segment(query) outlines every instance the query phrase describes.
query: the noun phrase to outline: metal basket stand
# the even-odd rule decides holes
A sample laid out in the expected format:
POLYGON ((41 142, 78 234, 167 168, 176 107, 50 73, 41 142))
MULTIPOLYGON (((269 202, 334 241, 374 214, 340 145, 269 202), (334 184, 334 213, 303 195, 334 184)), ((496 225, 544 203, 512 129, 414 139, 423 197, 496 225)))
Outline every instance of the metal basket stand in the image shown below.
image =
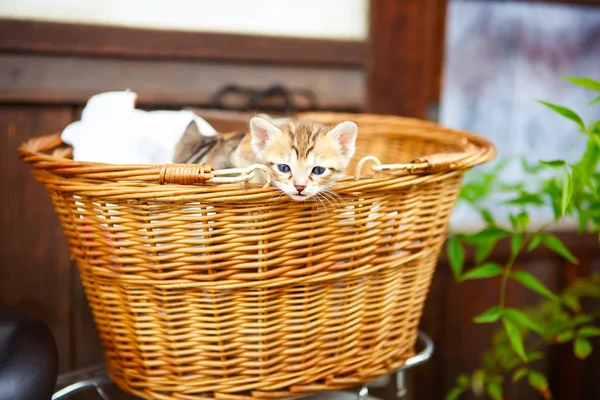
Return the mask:
MULTIPOLYGON (((98 364, 93 366, 64 374, 58 377, 57 384, 61 389, 54 393, 51 400, 68 399, 73 394, 77 392, 94 389, 103 400, 132 400, 139 399, 121 391, 109 377, 103 364, 98 364)), ((402 367, 390 375, 395 374, 397 383, 397 398, 402 399, 407 393, 405 385, 405 371, 423 363, 430 359, 434 350, 434 344, 431 338, 423 332, 419 330, 418 335, 420 351, 414 356, 409 358, 402 367)), ((331 391, 313 395, 294 398, 289 400, 382 400, 369 395, 369 382, 356 388, 354 393, 346 391, 331 391)))

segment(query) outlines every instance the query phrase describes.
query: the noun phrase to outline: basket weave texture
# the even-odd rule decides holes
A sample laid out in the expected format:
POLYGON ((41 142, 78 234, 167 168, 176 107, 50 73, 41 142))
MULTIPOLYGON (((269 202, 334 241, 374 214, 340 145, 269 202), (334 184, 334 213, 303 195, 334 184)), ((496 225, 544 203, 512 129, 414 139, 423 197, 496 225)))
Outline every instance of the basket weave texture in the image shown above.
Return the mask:
POLYGON ((20 147, 20 157, 32 166, 34 177, 47 187, 78 267, 106 355, 108 372, 121 388, 142 398, 167 400, 216 399, 279 399, 352 386, 371 380, 399 368, 413 353, 420 316, 465 170, 494 158, 495 146, 480 137, 419 120, 364 114, 309 113, 297 116, 333 124, 350 118, 359 124, 357 152, 345 177, 334 184, 336 195, 322 201, 293 202, 273 188, 243 182, 261 171, 214 171, 207 165, 116 165, 72 161, 71 152, 57 134, 33 139, 20 147))

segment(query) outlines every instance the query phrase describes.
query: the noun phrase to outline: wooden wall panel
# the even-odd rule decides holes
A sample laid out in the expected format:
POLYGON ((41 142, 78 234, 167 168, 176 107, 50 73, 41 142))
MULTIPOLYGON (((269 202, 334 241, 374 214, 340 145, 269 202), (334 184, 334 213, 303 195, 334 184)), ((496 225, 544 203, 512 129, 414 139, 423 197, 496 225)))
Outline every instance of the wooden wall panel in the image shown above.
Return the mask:
POLYGON ((71 296, 70 319, 71 352, 70 369, 75 369, 82 368, 97 364, 104 361, 104 354, 91 312, 88 306, 87 301, 78 270, 74 264, 71 273, 70 280, 72 289, 71 296))
POLYGON ((363 41, 298 38, 165 30, 65 23, 0 19, 0 51, 27 53, 38 53, 58 55, 99 56, 119 58, 146 59, 221 61, 255 63, 268 63, 302 65, 316 65, 354 67, 363 67, 367 45, 363 41))
POLYGON ((260 89, 276 84, 282 84, 291 89, 309 89, 314 93, 319 107, 361 109, 365 100, 365 79, 363 69, 301 67, 265 65, 261 66, 189 61, 152 61, 65 57, 60 56, 0 54, 0 102, 84 104, 91 95, 105 91, 130 89, 139 94, 139 102, 147 105, 175 107, 180 106, 202 106, 210 104, 214 95, 225 85, 232 84, 260 89))
POLYGON ((17 157, 17 147, 25 140, 44 131, 58 131, 72 120, 72 107, 49 107, 41 108, 25 106, 0 106, 0 147, 3 153, 0 159, 0 169, 3 173, 3 188, 0 198, 0 238, 2 242, 0 249, 0 303, 14 306, 38 316, 49 325, 56 339, 60 357, 60 371, 70 370, 71 346, 70 315, 72 302, 71 295, 71 281, 72 265, 67 245, 45 187, 33 180, 28 166, 17 157))

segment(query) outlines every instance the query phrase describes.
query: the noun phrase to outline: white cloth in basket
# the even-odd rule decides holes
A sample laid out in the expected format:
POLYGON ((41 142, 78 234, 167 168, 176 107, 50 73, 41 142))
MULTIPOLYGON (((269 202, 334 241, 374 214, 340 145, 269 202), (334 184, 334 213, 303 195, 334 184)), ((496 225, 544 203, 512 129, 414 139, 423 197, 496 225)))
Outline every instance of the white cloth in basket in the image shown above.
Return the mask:
POLYGON ((73 159, 77 161, 85 161, 124 164, 167 164, 172 163, 175 147, 189 124, 194 120, 203 135, 212 136, 217 134, 214 128, 203 119, 190 111, 147 111, 135 109, 137 94, 130 91, 117 91, 97 94, 91 97, 83 110, 81 120, 72 123, 66 127, 62 133, 62 140, 73 147, 73 159))

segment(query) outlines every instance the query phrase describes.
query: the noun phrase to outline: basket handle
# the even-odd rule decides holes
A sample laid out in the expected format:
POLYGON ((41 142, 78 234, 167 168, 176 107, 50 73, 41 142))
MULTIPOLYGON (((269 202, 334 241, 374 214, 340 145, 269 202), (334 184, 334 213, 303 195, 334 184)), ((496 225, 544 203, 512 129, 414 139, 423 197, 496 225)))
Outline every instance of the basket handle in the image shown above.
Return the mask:
POLYGON ((158 180, 160 184, 179 184, 188 185, 210 183, 241 183, 242 189, 246 189, 246 184, 254 178, 257 171, 261 171, 265 178, 263 188, 269 187, 271 183, 270 175, 266 166, 262 164, 255 164, 251 165, 246 168, 236 168, 221 170, 215 170, 208 164, 169 164, 160 166, 160 172, 158 180))
POLYGON ((159 178, 158 180, 160 184, 180 184, 187 185, 208 183, 214 178, 213 169, 209 164, 169 164, 160 166, 159 178))
POLYGON ((378 178, 381 171, 387 171, 404 170, 411 174, 417 175, 420 174, 431 174, 464 168, 469 165, 469 161, 471 154, 463 152, 459 153, 437 153, 415 159, 411 163, 403 164, 382 164, 378 158, 373 156, 367 156, 362 158, 356 166, 355 171, 354 180, 358 181, 361 176, 361 172, 365 164, 369 162, 375 164, 370 168, 375 174, 372 178, 378 178))
POLYGON ((434 173, 451 170, 459 168, 464 160, 468 158, 469 154, 464 152, 462 153, 438 153, 418 158, 412 161, 412 163, 415 167, 414 173, 434 173))

